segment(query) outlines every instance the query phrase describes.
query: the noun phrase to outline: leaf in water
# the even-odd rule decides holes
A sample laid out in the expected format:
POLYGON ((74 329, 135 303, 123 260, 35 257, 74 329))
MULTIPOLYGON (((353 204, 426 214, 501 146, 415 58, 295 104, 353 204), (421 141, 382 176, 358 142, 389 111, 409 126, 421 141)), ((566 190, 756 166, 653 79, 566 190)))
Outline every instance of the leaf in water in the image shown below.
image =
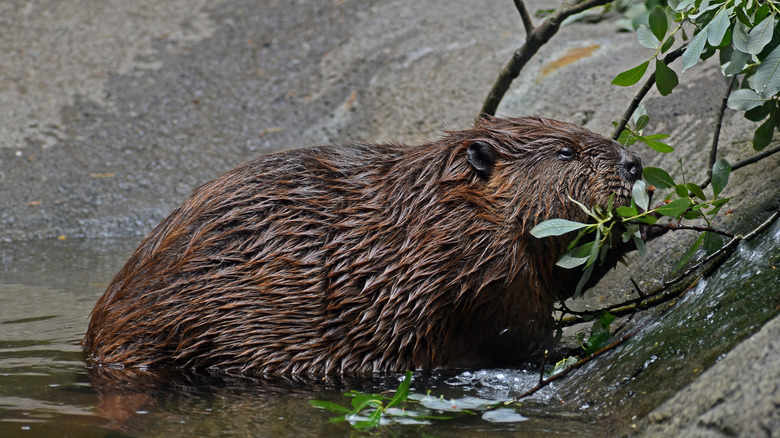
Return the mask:
POLYGON ((728 182, 730 171, 731 173, 731 167, 725 159, 719 159, 714 163, 712 171, 712 184, 714 195, 716 198, 720 192, 725 188, 728 182))
POLYGON ((314 407, 327 410, 334 413, 343 414, 349 413, 350 409, 332 402, 317 400, 311 400, 310 405, 314 407))
POLYGON ((729 108, 739 111, 747 111, 763 104, 768 99, 761 98, 753 89, 740 89, 731 93, 727 102, 729 108))
POLYGON ((780 45, 770 52, 758 67, 754 76, 753 87, 757 92, 759 97, 767 99, 777 94, 780 89, 780 45))
POLYGON ((649 65, 649 60, 633 68, 623 72, 619 74, 615 77, 611 83, 614 85, 623 86, 628 86, 636 84, 644 75, 649 65))
POLYGON ((682 56, 683 72, 695 65, 699 60, 707 41, 707 29, 706 27, 702 29, 691 39, 682 56))
POLYGON ((637 32, 637 37, 640 45, 646 48, 654 49, 658 50, 662 44, 659 40, 653 33, 651 29, 646 25, 643 24, 638 27, 637 32))
POLYGON ((665 96, 671 93, 674 88, 678 85, 679 81, 676 72, 666 65, 663 61, 656 59, 656 64, 655 79, 657 88, 661 95, 665 96))
POLYGON ((672 178, 665 170, 655 167, 646 167, 643 171, 643 176, 646 182, 659 188, 670 188, 675 186, 676 184, 672 178))
POLYGON ((535 238, 541 238, 551 236, 557 236, 586 227, 587 225, 582 223, 561 219, 550 219, 539 224, 532 228, 530 232, 535 238))
POLYGON ((713 18, 707 26, 708 30, 708 43, 712 46, 716 47, 720 45, 729 27, 730 23, 729 17, 730 13, 733 8, 722 8, 713 18))
MULTIPOLYGON (((772 39, 775 26, 775 21, 774 14, 766 17, 759 23, 749 31, 747 46, 743 51, 747 53, 756 55, 760 53, 764 48, 772 39)), ((742 50, 738 45, 738 49, 742 50)))
POLYGON ((408 370, 405 373, 405 377, 398 387, 394 395, 390 401, 387 406, 388 408, 396 406, 402 402, 408 397, 410 384, 411 382, 412 372, 408 370))
POLYGON ((481 419, 494 423, 504 423, 521 422, 529 419, 518 413, 514 409, 508 408, 501 408, 493 410, 484 412, 481 419))
POLYGON ((775 125, 775 121, 774 118, 770 117, 756 129, 753 138, 753 148, 757 151, 764 149, 768 145, 769 145, 773 137, 775 125))
POLYGON ((677 217, 690 207, 691 203, 690 199, 686 197, 687 198, 680 198, 662 206, 658 207, 655 211, 660 214, 671 217, 677 217))
POLYGON ((637 206, 644 211, 648 211, 649 201, 649 195, 647 191, 647 187, 646 183, 642 180, 637 180, 632 188, 632 196, 637 206))
POLYGON ((663 40, 666 34, 668 27, 668 23, 666 14, 663 8, 659 6, 655 6, 648 16, 649 27, 655 37, 659 40, 663 40))

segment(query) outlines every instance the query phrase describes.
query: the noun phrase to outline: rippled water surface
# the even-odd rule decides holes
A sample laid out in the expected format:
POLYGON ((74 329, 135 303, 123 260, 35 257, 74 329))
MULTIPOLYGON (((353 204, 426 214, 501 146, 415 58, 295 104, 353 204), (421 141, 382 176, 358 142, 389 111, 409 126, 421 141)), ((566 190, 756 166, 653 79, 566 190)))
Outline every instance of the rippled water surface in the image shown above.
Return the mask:
MULTIPOLYGON (((399 381, 397 376, 374 380, 330 381, 278 381, 222 378, 205 376, 165 376, 153 379, 128 373, 107 376, 88 373, 79 342, 83 336, 92 307, 122 263, 137 244, 137 240, 67 240, 60 241, 24 242, 0 245, 0 436, 211 436, 220 435, 263 436, 345 436, 353 433, 348 425, 328 423, 331 413, 310 407, 309 400, 318 399, 347 404, 349 400, 342 394, 351 388, 373 393, 394 389, 399 381)), ((456 414, 453 420, 436 421, 426 427, 393 425, 381 433, 405 436, 517 436, 587 434, 601 430, 587 411, 587 406, 571 406, 556 397, 554 390, 546 389, 540 396, 517 409, 521 416, 506 415, 505 411, 487 415, 456 414)), ((534 385, 539 377, 535 371, 511 370, 489 370, 450 375, 414 376, 412 391, 423 397, 430 390, 432 396, 459 401, 469 397, 503 400, 534 385)))

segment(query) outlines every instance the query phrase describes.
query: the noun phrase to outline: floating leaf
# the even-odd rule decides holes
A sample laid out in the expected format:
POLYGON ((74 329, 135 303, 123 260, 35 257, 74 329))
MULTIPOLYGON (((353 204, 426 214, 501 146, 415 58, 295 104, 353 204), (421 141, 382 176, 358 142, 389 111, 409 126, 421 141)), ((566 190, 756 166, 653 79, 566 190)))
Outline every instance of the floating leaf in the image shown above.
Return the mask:
POLYGON ((714 196, 717 196, 726 186, 728 182, 730 171, 731 173, 731 167, 725 159, 719 159, 714 163, 712 171, 712 184, 714 196))
POLYGON ((656 59, 656 67, 655 74, 656 86, 661 95, 665 96, 671 93, 674 88, 678 85, 679 81, 676 72, 666 65, 663 61, 656 59))
POLYGON ((707 26, 708 32, 708 43, 712 46, 719 46, 723 40, 726 33, 730 25, 729 16, 731 9, 722 8, 712 19, 707 26))
POLYGON ((730 94, 727 104, 729 108, 739 111, 747 111, 758 106, 763 104, 768 99, 761 98, 753 89, 741 89, 735 91, 730 94))
POLYGON ((643 176, 646 182, 659 188, 670 188, 675 186, 676 184, 673 179, 665 170, 655 167, 646 167, 643 171, 643 176))
POLYGON ((754 78, 753 87, 761 98, 767 99, 777 94, 780 89, 780 45, 770 52, 757 68, 754 78))
POLYGON ((661 45, 660 39, 656 37, 651 29, 646 25, 643 24, 638 27, 637 32, 637 37, 640 45, 647 48, 659 50, 661 45))
POLYGON ((659 207, 654 211, 665 216, 676 217, 681 214, 691 206, 691 202, 689 198, 686 197, 677 199, 669 203, 659 207))
POLYGON ((314 407, 327 410, 334 413, 341 414, 345 414, 351 412, 350 409, 332 402, 317 400, 311 400, 310 405, 314 407))
POLYGON ((394 395, 386 407, 389 408, 397 405, 404 401, 408 397, 410 385, 412 377, 412 372, 408 370, 405 373, 405 377, 399 385, 394 395))
POLYGON ((649 60, 633 68, 623 72, 619 74, 615 77, 611 83, 614 85, 623 86, 628 86, 636 84, 644 75, 649 65, 649 60))
POLYGON ((657 5, 650 13, 648 19, 649 23, 649 27, 655 37, 659 40, 663 40, 666 34, 668 27, 668 23, 666 14, 663 8, 657 5))
POLYGON ((753 138, 753 148, 757 151, 764 149, 771 141, 773 137, 775 125, 775 121, 774 118, 770 117, 756 129, 753 138))
POLYGON ((530 232, 535 238, 541 238, 551 236, 557 236, 586 227, 587 225, 582 223, 561 219, 550 219, 539 224, 532 228, 530 232))
POLYGON ((684 72, 689 68, 695 65, 699 60, 707 41, 707 28, 705 27, 698 32, 690 41, 683 54, 682 59, 683 68, 682 71, 684 72))

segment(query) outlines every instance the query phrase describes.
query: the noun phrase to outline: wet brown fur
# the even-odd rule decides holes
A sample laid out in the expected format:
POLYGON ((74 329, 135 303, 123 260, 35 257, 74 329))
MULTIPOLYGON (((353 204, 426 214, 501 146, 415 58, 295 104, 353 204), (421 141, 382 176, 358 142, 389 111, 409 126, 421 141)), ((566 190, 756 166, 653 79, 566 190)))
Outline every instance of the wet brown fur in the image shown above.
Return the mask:
POLYGON ((633 181, 621 169, 628 153, 616 143, 576 125, 543 118, 483 119, 472 129, 449 133, 438 141, 419 146, 354 144, 305 148, 262 156, 196 189, 190 198, 147 236, 101 297, 92 313, 84 345, 93 363, 129 366, 207 369, 214 367, 233 373, 321 374, 401 371, 407 369, 513 365, 535 356, 551 342, 553 302, 570 297, 580 274, 554 266, 570 238, 534 239, 528 230, 549 217, 584 221, 585 215, 567 196, 589 205, 605 205, 610 194, 617 193, 617 205, 627 203, 633 181), (492 146, 496 159, 489 172, 478 172, 467 158, 467 149, 477 141, 492 146), (558 157, 562 145, 574 150, 575 158, 567 163, 558 157))

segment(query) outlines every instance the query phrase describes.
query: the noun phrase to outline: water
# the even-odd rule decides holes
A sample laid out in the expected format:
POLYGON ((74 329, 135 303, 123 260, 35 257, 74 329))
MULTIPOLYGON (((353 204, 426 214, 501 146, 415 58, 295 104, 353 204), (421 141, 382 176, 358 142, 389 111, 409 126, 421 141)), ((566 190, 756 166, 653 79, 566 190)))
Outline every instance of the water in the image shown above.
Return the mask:
MULTIPOLYGON (((116 271, 138 243, 136 239, 118 240, 89 240, 68 239, 61 241, 36 241, 0 244, 0 436, 297 436, 347 436, 353 432, 348 425, 328 423, 331 413, 310 407, 309 400, 318 399, 348 405, 349 401, 342 393, 352 389, 373 393, 392 390, 398 385, 398 375, 384 378, 335 381, 230 379, 217 376, 162 376, 157 378, 118 371, 109 377, 87 369, 79 343, 85 331, 89 313, 116 271)), ((390 425, 381 434, 453 436, 567 435, 603 431, 581 406, 567 406, 549 388, 514 411, 499 410, 486 415, 454 413, 455 419, 436 421, 422 429, 418 426, 390 425)), ((537 371, 511 370, 484 370, 448 375, 415 376, 411 390, 421 398, 430 390, 432 396, 463 403, 466 396, 494 400, 504 400, 534 385, 538 379, 537 371)))

